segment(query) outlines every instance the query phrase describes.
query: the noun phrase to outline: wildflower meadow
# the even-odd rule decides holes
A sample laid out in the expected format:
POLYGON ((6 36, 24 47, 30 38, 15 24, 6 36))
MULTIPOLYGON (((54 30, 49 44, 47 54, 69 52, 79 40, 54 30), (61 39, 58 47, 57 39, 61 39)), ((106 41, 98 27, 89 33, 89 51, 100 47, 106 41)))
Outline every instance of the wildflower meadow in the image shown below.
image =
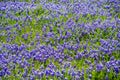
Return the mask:
POLYGON ((120 0, 0 0, 0 80, 120 80, 120 0))

